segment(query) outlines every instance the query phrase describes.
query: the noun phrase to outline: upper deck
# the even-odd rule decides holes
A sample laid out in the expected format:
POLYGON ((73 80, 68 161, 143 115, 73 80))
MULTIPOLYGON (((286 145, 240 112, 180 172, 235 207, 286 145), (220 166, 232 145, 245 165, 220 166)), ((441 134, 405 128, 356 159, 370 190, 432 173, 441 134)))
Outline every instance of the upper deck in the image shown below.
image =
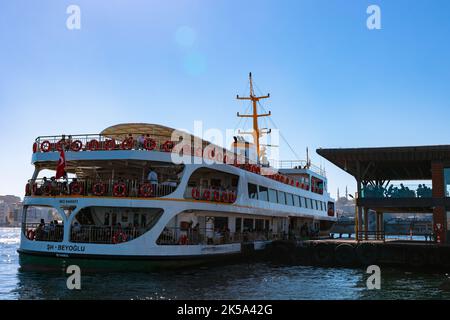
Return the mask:
POLYGON ((60 151, 64 150, 67 163, 67 172, 76 171, 77 167, 101 166, 108 161, 108 166, 118 166, 129 165, 132 161, 172 162, 176 160, 183 163, 228 164, 247 171, 270 178, 279 182, 321 194, 326 190, 326 180, 324 171, 303 161, 272 161, 273 167, 263 166, 253 163, 237 150, 230 150, 211 143, 189 134, 162 125, 134 123, 130 124, 120 124, 107 128, 98 134, 91 134, 44 136, 36 138, 33 147, 32 163, 41 169, 54 169, 59 157, 60 151))

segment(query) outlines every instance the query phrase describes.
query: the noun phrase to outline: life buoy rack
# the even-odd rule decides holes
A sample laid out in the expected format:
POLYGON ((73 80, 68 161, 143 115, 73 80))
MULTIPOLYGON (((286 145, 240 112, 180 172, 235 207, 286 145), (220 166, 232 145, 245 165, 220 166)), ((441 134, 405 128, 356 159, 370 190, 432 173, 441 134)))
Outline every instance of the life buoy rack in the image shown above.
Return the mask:
POLYGON ((83 192, 83 185, 77 181, 71 183, 69 189, 70 189, 70 193, 74 195, 81 195, 83 192))
POLYGON ((115 244, 128 241, 127 240, 127 234, 122 231, 118 231, 120 232, 116 232, 113 237, 112 242, 115 244))
POLYGON ((105 150, 111 150, 115 149, 116 143, 115 145, 115 140, 113 139, 109 139, 104 142, 104 146, 105 150))
POLYGON ((31 229, 29 229, 28 231, 27 229, 26 237, 27 235, 27 239, 32 240, 34 240, 35 236, 35 231, 31 229))
POLYGON ((134 143, 134 139, 131 137, 126 138, 123 142, 122 140, 121 146, 121 149, 124 150, 131 150, 133 147, 134 143))
POLYGON ((125 197, 126 195, 127 190, 126 185, 124 182, 119 182, 121 183, 116 183, 113 188, 113 196, 116 197, 125 197))
POLYGON ((106 190, 106 184, 101 182, 98 182, 94 184, 92 189, 95 196, 103 196, 105 194, 106 190))
POLYGON ((140 195, 144 197, 151 197, 153 194, 153 188, 152 184, 148 183, 144 183, 140 188, 140 195))
POLYGON ((155 149, 156 145, 156 141, 150 138, 146 138, 143 145, 146 150, 150 151, 155 149))
POLYGON ((192 188, 191 195, 193 199, 199 200, 200 198, 200 193, 199 189, 195 188, 192 188))
POLYGON ((100 148, 100 143, 99 141, 94 139, 94 140, 89 141, 87 145, 88 149, 88 150, 93 151, 99 150, 100 148))
POLYGON ((76 140, 72 142, 70 147, 72 151, 77 152, 78 152, 82 149, 83 145, 83 144, 80 140, 76 140))
POLYGON ((46 140, 41 143, 40 148, 42 152, 49 152, 51 149, 52 143, 51 145, 50 141, 46 140))
POLYGON ((163 151, 166 152, 171 152, 174 147, 174 142, 169 140, 167 140, 162 146, 163 151))
POLYGON ((207 189, 203 192, 203 199, 206 200, 210 200, 211 196, 211 191, 207 189))

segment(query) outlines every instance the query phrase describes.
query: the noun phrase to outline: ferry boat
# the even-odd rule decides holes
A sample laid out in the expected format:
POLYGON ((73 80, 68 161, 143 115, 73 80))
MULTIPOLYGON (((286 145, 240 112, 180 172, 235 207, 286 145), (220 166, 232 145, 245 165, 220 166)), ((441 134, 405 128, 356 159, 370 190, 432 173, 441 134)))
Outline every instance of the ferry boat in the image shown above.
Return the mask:
POLYGON ((259 101, 270 96, 255 96, 250 73, 250 96, 237 98, 251 101, 252 114, 237 116, 253 118, 252 143, 237 135, 229 150, 184 132, 179 136, 177 130, 159 124, 129 123, 114 125, 97 134, 39 136, 33 144, 32 163, 35 169, 33 175, 26 185, 20 248, 20 264, 24 267, 36 264, 42 267, 67 265, 71 262, 104 265, 106 260, 126 268, 124 262, 138 261, 139 266, 154 268, 177 267, 246 256, 262 250, 274 240, 293 238, 297 239, 327 236, 335 221, 334 202, 327 190, 327 180, 324 172, 309 161, 283 161, 268 163, 259 140, 267 131, 259 128, 258 118, 271 115, 258 113, 259 101), (46 218, 36 215, 37 210, 48 212, 46 218), (62 168, 64 173, 62 178, 57 173, 62 168))

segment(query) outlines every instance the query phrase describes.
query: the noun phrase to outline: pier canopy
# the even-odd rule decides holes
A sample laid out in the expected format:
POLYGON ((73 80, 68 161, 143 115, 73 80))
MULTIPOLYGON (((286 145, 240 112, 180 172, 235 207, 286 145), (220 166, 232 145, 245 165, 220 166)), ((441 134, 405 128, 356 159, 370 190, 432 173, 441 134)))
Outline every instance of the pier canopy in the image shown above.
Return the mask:
POLYGON ((438 145, 436 146, 387 147, 363 148, 346 148, 324 149, 317 149, 317 153, 337 166, 352 175, 357 179, 373 181, 382 180, 431 180, 432 176, 431 171, 431 162, 437 162, 450 161, 450 145, 438 145))
POLYGON ((434 146, 381 147, 369 148, 351 148, 317 149, 317 153, 351 175, 355 177, 357 184, 357 197, 356 201, 357 211, 358 231, 364 230, 366 239, 368 235, 368 213, 371 209, 376 212, 377 232, 382 231, 382 214, 386 212, 409 213, 433 213, 433 230, 436 242, 444 244, 448 238, 450 244, 450 232, 447 236, 450 222, 450 145, 436 145, 434 146), (418 185, 409 185, 404 181, 409 182, 420 181, 418 185), (402 182, 397 184, 391 181, 402 182), (361 225, 364 220, 364 229, 361 225), (361 218, 364 211, 364 219, 361 218))

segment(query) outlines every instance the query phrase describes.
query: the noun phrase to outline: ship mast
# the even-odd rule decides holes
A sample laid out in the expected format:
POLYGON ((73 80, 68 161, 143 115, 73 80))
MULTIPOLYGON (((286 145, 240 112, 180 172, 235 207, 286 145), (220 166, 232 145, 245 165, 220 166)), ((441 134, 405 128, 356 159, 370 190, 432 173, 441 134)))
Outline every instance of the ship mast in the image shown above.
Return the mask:
POLYGON ((240 97, 238 94, 236 98, 239 100, 252 100, 253 113, 248 115, 246 114, 242 115, 237 111, 237 117, 245 117, 253 119, 253 132, 239 132, 245 134, 252 134, 254 142, 256 146, 257 156, 258 162, 260 161, 261 153, 260 147, 260 143, 259 139, 264 134, 270 133, 270 130, 260 129, 258 123, 258 118, 263 117, 270 116, 271 112, 264 114, 258 114, 257 103, 258 105, 259 100, 269 98, 270 94, 265 95, 267 96, 260 96, 258 97, 254 94, 252 78, 252 74, 250 71, 249 75, 250 89, 250 95, 247 97, 240 97))

